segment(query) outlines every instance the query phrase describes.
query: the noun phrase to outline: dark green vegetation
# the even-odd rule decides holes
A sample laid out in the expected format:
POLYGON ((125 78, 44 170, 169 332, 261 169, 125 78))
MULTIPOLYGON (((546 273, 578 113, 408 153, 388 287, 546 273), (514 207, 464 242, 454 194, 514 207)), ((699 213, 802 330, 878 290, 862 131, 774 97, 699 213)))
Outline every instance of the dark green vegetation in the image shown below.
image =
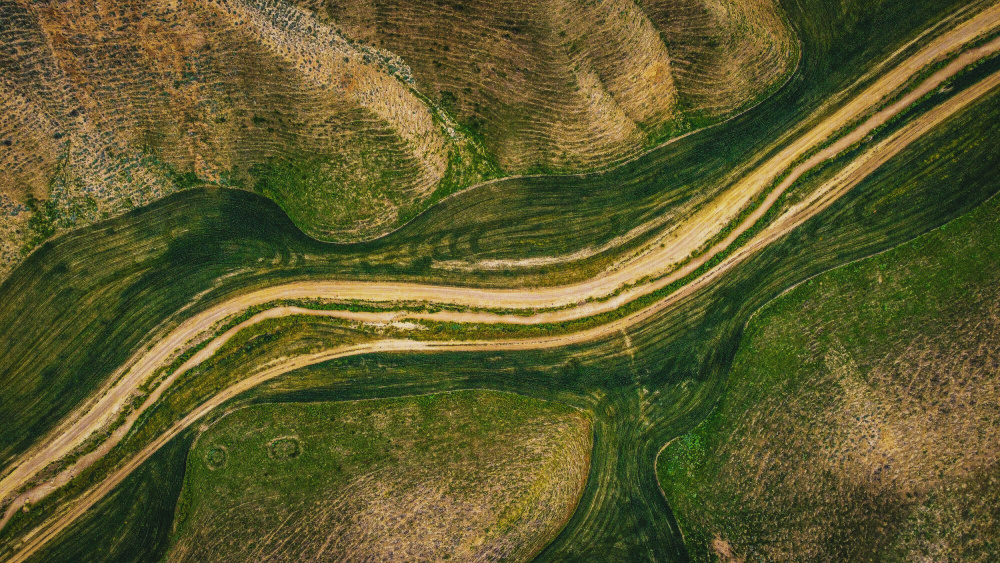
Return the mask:
POLYGON ((564 406, 494 392, 464 392, 377 401, 265 405, 252 406, 230 413, 201 435, 190 453, 169 561, 252 561, 267 553, 270 560, 464 560, 491 555, 520 561, 540 550, 558 531, 571 513, 585 480, 591 446, 589 425, 579 412, 564 406))
POLYGON ((78 521, 66 533, 75 539, 71 542, 54 542, 40 552, 36 560, 87 563, 107 562, 130 563, 158 561, 166 554, 175 515, 177 500, 181 492, 183 481, 175 476, 182 474, 195 433, 189 431, 176 439, 153 456, 144 471, 133 474, 114 491, 91 509, 89 518, 78 521))
MULTIPOLYGON (((3 462, 25 449, 126 359, 149 333, 248 287, 316 276, 427 280, 481 285, 540 284, 582 279, 639 242, 568 266, 471 273, 434 268, 443 261, 546 256, 602 243, 630 230, 640 222, 676 211, 732 181, 748 155, 758 154, 773 139, 899 44, 960 3, 860 2, 837 8, 818 1, 785 5, 803 41, 803 61, 798 76, 775 97, 739 119, 658 150, 621 169, 597 175, 504 181, 448 199, 393 235, 375 243, 338 248, 306 239, 273 205, 251 195, 218 190, 191 191, 103 225, 64 237, 40 250, 0 288, 0 347, 11 352, 0 360, 0 377, 6 392, 0 398, 0 417, 25 424, 0 433, 3 462), (190 309, 177 312, 203 290, 208 292, 190 309)), ((653 461, 663 443, 690 430, 709 413, 721 393, 744 326, 753 311, 795 283, 838 265, 900 244, 966 212, 1000 189, 994 172, 1000 164, 989 140, 996 137, 1000 105, 994 96, 904 152, 835 205, 687 302, 620 337, 557 351, 477 354, 379 355, 340 360, 297 372, 237 398, 230 406, 256 401, 319 401, 385 397, 467 388, 504 390, 573 405, 594 413, 595 440, 590 477, 579 507, 563 533, 541 554, 542 559, 684 559, 686 555, 654 476, 653 461)), ((125 538, 152 533, 112 519, 95 507, 79 525, 125 538)), ((148 461, 135 478, 162 470, 181 480, 184 473, 162 459, 148 461)), ((134 448, 163 426, 148 424, 122 448, 134 448)), ((86 537, 66 533, 54 544, 65 550, 86 537)), ((121 502, 144 503, 138 492, 120 487, 121 502)), ((293 344, 285 341, 263 346, 272 355, 293 344)), ((213 377, 239 378, 221 371, 197 385, 214 386, 213 377)), ((17 517, 30 524, 32 514, 17 517)))
POLYGON ((816 277, 766 307, 749 326, 731 370, 729 388, 710 418, 665 449, 659 460, 659 479, 684 531, 693 559, 711 561, 724 551, 745 559, 863 560, 879 553, 882 560, 940 560, 991 561, 1000 548, 997 509, 1000 504, 1000 467, 996 458, 995 437, 1000 427, 998 368, 1000 364, 1000 201, 995 198, 973 212, 892 251, 816 277))

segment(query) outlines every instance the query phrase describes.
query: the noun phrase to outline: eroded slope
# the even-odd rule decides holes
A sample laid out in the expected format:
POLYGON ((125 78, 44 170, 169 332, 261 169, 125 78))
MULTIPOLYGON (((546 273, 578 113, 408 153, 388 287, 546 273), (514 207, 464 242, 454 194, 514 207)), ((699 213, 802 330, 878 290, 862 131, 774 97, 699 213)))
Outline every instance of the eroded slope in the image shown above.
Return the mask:
POLYGON ((258 0, 157 0, 153 2, 40 2, 0 1, 0 257, 0 277, 53 233, 98 221, 203 182, 255 190, 278 202, 305 232, 326 240, 349 241, 372 238, 390 230, 445 193, 503 173, 594 169, 617 162, 668 136, 721 117, 759 97, 792 66, 794 44, 774 2, 657 2, 552 0, 540 3, 492 2, 337 2, 258 0))
POLYGON ((94 221, 149 202, 178 189, 203 181, 255 189, 278 201, 304 230, 326 239, 349 240, 380 235, 425 201, 448 174, 449 160, 460 163, 470 145, 444 123, 410 86, 409 68, 391 52, 357 45, 298 10, 276 2, 198 1, 145 3, 71 2, 46 4, 8 1, 0 5, 2 115, 0 122, 0 194, 5 212, 4 262, 12 261, 58 229, 94 221))
POLYGON ((480 134, 506 171, 587 169, 602 166, 631 154, 664 135, 691 127, 690 119, 717 118, 749 102, 773 84, 793 63, 794 39, 781 18, 779 6, 769 0, 610 0, 599 2, 576 0, 548 0, 541 2, 494 1, 296 0, 297 4, 362 41, 397 52, 411 65, 419 88, 454 112, 461 122, 480 134))

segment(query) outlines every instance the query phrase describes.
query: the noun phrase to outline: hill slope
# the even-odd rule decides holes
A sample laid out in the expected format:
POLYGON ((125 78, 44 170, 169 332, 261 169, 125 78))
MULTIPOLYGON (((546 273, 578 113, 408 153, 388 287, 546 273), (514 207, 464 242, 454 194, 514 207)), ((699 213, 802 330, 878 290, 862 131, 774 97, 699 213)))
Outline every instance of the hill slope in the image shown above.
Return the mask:
POLYGON ((793 42, 773 3, 706 0, 584 3, 561 0, 530 4, 507 2, 299 2, 299 7, 272 0, 158 0, 151 2, 36 2, 2 0, 0 8, 0 276, 53 233, 110 217, 200 182, 255 190, 278 202, 307 233, 326 240, 349 241, 378 237, 451 190, 507 172, 592 169, 617 161, 669 135, 721 117, 760 96, 790 68, 793 42))
POLYGON ((768 306, 751 323, 735 360, 728 392, 708 420, 664 449, 658 463, 660 481, 697 560, 863 560, 880 553, 880 560, 941 560, 990 561, 997 551, 1000 462, 994 441, 999 425, 1000 351, 1000 202, 994 200, 945 227, 886 254, 819 276, 768 306))
POLYGON ((347 35, 399 54, 413 69, 417 85, 471 129, 480 133, 506 171, 596 168, 627 156, 669 133, 689 126, 690 117, 717 118, 758 97, 791 67, 794 44, 775 3, 767 0, 609 0, 601 2, 575 0, 513 1, 294 0, 322 20, 342 28, 347 35))

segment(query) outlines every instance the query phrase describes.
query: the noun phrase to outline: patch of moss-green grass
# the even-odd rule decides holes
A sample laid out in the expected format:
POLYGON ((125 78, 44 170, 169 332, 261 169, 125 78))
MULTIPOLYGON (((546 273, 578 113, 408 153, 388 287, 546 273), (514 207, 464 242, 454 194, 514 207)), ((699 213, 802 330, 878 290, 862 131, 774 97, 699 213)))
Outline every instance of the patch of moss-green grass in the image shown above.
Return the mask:
POLYGON ((350 156, 334 155, 314 155, 286 156, 252 166, 249 171, 254 191, 277 202, 304 231, 319 238, 350 240, 378 233, 398 223, 399 208, 410 203, 412 195, 399 187, 407 184, 405 176, 416 174, 415 170, 406 170, 407 166, 394 161, 391 151, 381 151, 374 148, 350 156), (363 175, 356 174, 358 169, 365 170, 363 175))
POLYGON ((586 470, 590 442, 587 422, 572 408, 507 394, 471 391, 362 402, 256 405, 231 412, 200 435, 189 456, 185 487, 181 497, 169 561, 253 559, 260 553, 306 558, 318 553, 333 559, 350 556, 458 558, 495 551, 515 561, 536 552, 560 527, 575 502, 586 470), (216 451, 225 451, 225 465, 216 462, 216 451))
POLYGON ((984 438, 1000 429, 1000 418, 991 405, 996 403, 997 320, 1000 309, 1000 202, 994 199, 972 212, 897 249, 816 277, 768 305, 750 324, 735 360, 728 389, 709 419, 668 446, 659 457, 659 480, 677 516, 695 560, 711 561, 725 545, 737 558, 778 558, 787 553, 810 553, 821 559, 859 559, 878 552, 885 561, 929 557, 988 561, 998 544, 991 504, 1000 498, 995 461, 983 454, 984 438))

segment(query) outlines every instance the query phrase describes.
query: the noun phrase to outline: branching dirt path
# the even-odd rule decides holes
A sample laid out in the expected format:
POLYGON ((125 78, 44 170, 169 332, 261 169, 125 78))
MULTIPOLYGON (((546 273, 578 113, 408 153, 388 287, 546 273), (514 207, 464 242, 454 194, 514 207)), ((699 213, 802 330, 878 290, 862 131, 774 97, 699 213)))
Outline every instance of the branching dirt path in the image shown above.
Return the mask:
MULTIPOLYGON (((500 308, 523 310, 522 315, 444 311, 433 313, 319 311, 294 307, 277 307, 266 310, 212 340, 153 391, 143 404, 98 448, 52 479, 11 500, 0 527, 27 501, 36 501, 63 485, 118 444, 143 412, 155 403, 177 377, 208 358, 238 332, 263 320, 297 314, 320 315, 366 322, 385 322, 402 319, 457 322, 534 324, 579 319, 610 311, 686 276, 729 247, 760 218, 801 175, 866 138, 875 129, 971 63, 1000 50, 1000 39, 966 52, 888 107, 871 114, 879 104, 936 59, 1000 26, 1000 5, 994 5, 934 40, 787 147, 706 206, 673 232, 672 239, 612 272, 578 284, 538 289, 490 290, 405 283, 309 282, 287 284, 256 291, 219 305, 188 320, 123 366, 102 393, 68 418, 42 446, 25 454, 0 481, 0 500, 8 497, 27 483, 48 464, 64 457, 94 432, 108 425, 136 389, 193 342, 210 337, 220 324, 249 308, 278 300, 327 299, 385 302, 388 295, 395 301, 436 303, 483 309, 500 308), (724 239, 708 251, 679 268, 674 267, 731 223, 750 202, 760 196, 785 170, 790 172, 770 193, 761 205, 724 239), (798 161, 864 115, 873 114, 853 131, 791 168, 798 161), (607 300, 579 303, 590 298, 605 298, 621 288, 659 275, 655 282, 636 285, 607 300), (538 314, 532 309, 568 307, 538 314)), ((400 351, 424 352, 544 349, 599 339, 646 320, 702 288, 739 263, 822 211, 901 150, 1000 84, 1000 72, 955 96, 866 150, 831 179, 789 209, 715 267, 649 307, 603 325, 570 334, 515 340, 434 342, 399 339, 376 341, 283 360, 217 394, 172 426, 116 472, 77 499, 56 520, 31 532, 12 560, 22 561, 93 505, 174 436, 225 401, 261 383, 296 369, 335 358, 375 352, 400 351)))

